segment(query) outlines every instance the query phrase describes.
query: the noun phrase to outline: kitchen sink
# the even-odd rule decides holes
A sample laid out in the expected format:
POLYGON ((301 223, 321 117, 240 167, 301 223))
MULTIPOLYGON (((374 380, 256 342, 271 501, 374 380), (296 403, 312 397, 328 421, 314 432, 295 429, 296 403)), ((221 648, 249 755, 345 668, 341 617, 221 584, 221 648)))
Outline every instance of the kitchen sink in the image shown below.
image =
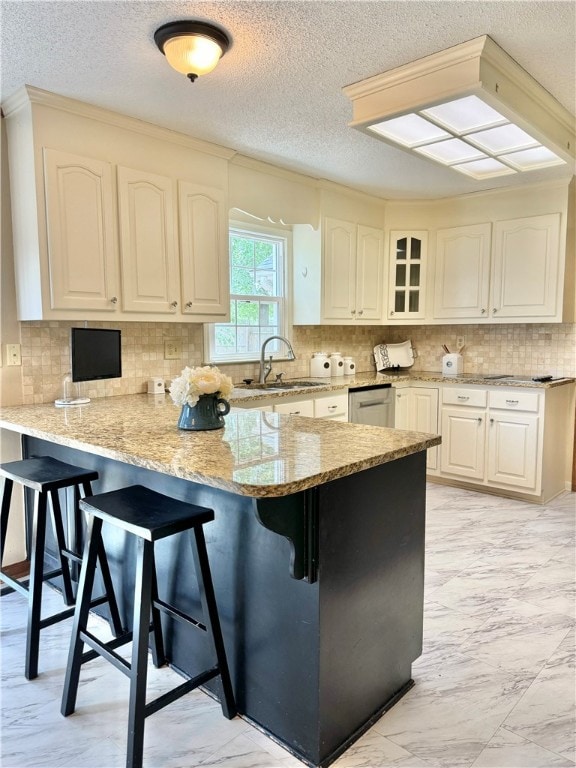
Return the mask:
POLYGON ((281 391, 309 387, 325 386, 325 382, 318 382, 294 380, 294 381, 273 382, 261 384, 257 382, 244 385, 239 385, 240 388, 254 389, 272 391, 281 391))

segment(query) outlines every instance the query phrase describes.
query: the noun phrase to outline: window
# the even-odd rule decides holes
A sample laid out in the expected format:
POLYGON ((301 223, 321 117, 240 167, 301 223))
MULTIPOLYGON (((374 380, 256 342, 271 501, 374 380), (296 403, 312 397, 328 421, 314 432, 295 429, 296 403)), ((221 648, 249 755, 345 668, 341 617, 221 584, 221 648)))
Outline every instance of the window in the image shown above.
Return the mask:
MULTIPOLYGON (((289 233, 282 231, 250 227, 231 226, 229 234, 230 282, 230 322, 209 324, 205 328, 205 348, 210 362, 239 362, 259 360, 261 345, 266 338, 276 335, 287 335, 287 314, 285 302, 286 270, 288 257, 289 233)), ((267 354, 280 359, 287 353, 283 342, 271 342, 267 348, 267 354)))

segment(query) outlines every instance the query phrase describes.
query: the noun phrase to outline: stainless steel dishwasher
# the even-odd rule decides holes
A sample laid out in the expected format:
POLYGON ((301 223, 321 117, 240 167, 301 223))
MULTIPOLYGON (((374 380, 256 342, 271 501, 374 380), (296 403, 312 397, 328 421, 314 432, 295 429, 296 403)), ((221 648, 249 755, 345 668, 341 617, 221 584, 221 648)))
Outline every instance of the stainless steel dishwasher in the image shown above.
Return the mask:
POLYGON ((384 384, 350 388, 349 393, 349 421, 353 423, 394 428, 394 416, 395 400, 391 383, 384 384))

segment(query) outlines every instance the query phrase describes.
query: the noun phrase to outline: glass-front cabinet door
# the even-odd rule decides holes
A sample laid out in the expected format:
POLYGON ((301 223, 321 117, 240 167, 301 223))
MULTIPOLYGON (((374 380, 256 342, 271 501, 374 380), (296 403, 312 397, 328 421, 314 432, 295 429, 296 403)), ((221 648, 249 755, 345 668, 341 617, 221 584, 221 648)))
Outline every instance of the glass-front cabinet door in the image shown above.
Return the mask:
POLYGON ((392 231, 390 235, 390 269, 389 284, 390 288, 388 308, 388 319, 393 320, 420 319, 425 316, 425 283, 427 263, 427 245, 428 233, 424 231, 404 232, 392 231))

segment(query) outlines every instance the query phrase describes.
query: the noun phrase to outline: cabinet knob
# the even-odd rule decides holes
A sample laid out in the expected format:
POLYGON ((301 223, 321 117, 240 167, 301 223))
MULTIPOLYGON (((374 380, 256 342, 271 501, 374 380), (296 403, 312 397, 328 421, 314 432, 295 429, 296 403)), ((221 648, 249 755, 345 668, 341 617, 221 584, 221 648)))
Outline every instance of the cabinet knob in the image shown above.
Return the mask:
POLYGON ((490 418, 490 424, 493 425, 494 423, 494 419, 492 418, 490 418))
POLYGON ((486 309, 484 308, 481 309, 481 314, 485 314, 486 313, 486 309))
POLYGON ((116 305, 118 301, 118 298, 115 296, 114 296, 110 299, 110 303, 114 305, 116 305))
POLYGON ((358 314, 361 315, 363 315, 363 310, 359 310, 358 314))
POLYGON ((493 308, 492 313, 495 314, 496 314, 498 310, 496 309, 498 308, 493 308))
POLYGON ((178 305, 178 302, 176 301, 172 301, 170 305, 171 308, 176 309, 178 305))
POLYGON ((390 313, 390 315, 394 315, 395 313, 395 312, 393 309, 390 313))
POLYGON ((191 309, 193 305, 192 301, 188 301, 185 306, 186 306, 187 309, 191 309))
POLYGON ((483 420, 482 417, 478 417, 477 422, 478 420, 478 424, 481 424, 483 420))
POLYGON ((354 315, 356 314, 356 310, 354 308, 352 311, 351 309, 351 314, 354 315))

